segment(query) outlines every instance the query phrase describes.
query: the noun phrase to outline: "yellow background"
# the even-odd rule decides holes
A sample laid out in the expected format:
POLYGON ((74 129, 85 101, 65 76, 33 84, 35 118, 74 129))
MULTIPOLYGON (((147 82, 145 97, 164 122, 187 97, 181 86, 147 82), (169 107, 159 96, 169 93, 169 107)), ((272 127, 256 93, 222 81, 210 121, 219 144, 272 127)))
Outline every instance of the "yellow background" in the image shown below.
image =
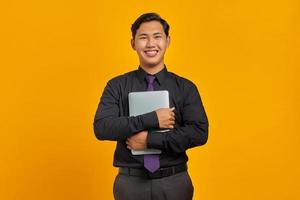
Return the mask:
POLYGON ((256 0, 240 1, 228 0, 192 1, 155 1, 134 0, 128 1, 103 1, 89 0, 81 1, 61 0, 33 1, 10 0, 0 2, 0 45, 1 49, 0 56, 1 125, 0 154, 0 200, 112 200, 112 184, 117 171, 112 165, 112 158, 115 142, 97 142, 93 132, 92 125, 95 112, 105 84, 110 78, 136 68, 138 64, 137 56, 130 46, 130 26, 139 15, 145 12, 154 11, 160 13, 170 24, 171 45, 166 54, 166 63, 169 70, 194 81, 200 91, 210 122, 210 133, 208 145, 188 150, 190 159, 189 166, 195 189, 194 200, 233 200, 300 199, 300 165, 299 90, 300 16, 300 5, 298 0, 256 0))

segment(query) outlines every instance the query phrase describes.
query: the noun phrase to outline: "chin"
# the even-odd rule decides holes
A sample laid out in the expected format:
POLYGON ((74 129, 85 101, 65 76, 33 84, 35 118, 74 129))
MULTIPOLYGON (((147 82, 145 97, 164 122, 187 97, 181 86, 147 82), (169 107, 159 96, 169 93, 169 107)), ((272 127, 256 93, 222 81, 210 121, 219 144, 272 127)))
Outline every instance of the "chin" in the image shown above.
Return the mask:
POLYGON ((154 67, 158 65, 159 65, 160 61, 152 61, 154 60, 150 61, 145 61, 145 59, 143 63, 148 66, 150 67, 154 67))
POLYGON ((153 63, 155 62, 145 62, 145 66, 152 68, 157 66, 159 63, 160 62, 155 63, 157 62, 153 63))

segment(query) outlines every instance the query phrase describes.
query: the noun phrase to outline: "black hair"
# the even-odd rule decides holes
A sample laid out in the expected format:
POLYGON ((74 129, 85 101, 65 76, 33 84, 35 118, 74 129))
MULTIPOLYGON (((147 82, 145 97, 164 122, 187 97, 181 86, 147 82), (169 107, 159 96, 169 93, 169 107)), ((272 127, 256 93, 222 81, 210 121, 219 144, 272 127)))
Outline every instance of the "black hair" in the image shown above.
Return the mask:
POLYGON ((137 31, 141 24, 147 22, 153 21, 157 21, 160 22, 163 27, 164 31, 167 37, 168 35, 169 37, 169 31, 170 27, 169 24, 156 13, 146 13, 144 14, 143 14, 135 20, 131 27, 132 37, 134 40, 137 31))

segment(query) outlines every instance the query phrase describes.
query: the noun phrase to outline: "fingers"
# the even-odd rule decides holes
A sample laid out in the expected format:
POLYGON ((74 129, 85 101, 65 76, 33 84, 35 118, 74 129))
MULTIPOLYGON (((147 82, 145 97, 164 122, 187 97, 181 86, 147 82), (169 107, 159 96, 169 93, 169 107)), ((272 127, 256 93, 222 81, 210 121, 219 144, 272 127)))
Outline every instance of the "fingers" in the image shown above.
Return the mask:
POLYGON ((128 149, 132 150, 131 144, 129 140, 129 138, 126 142, 127 146, 128 149))
POLYGON ((175 124, 175 121, 171 121, 168 128, 173 129, 175 124))
POLYGON ((174 110, 175 112, 175 107, 170 108, 172 109, 168 109, 171 111, 169 113, 171 117, 170 119, 175 119, 175 114, 174 110))
POLYGON ((166 128, 173 129, 175 124, 175 113, 173 112, 174 108, 174 106, 171 110, 173 111, 170 111, 170 115, 168 121, 166 125, 166 128))
POLYGON ((130 142, 128 140, 126 141, 127 147, 128 149, 132 149, 130 147, 130 142))
POLYGON ((175 116, 171 116, 169 119, 170 121, 174 121, 175 123, 175 116))
POLYGON ((162 128, 166 128, 173 129, 175 124, 175 120, 176 116, 175 111, 175 107, 171 107, 173 108, 162 108, 157 110, 157 114, 159 122, 159 127, 162 128))
POLYGON ((126 144, 131 144, 138 141, 134 140, 136 139, 131 138, 127 138, 126 144))
POLYGON ((173 125, 168 125, 170 126, 167 128, 172 129, 175 127, 173 125))
POLYGON ((169 118, 170 123, 176 124, 175 123, 175 114, 172 112, 169 118))
POLYGON ((168 124, 167 123, 167 128, 174 128, 175 122, 175 120, 170 120, 168 124))
POLYGON ((166 123, 165 124, 163 127, 160 128, 164 128, 173 129, 175 124, 176 124, 175 121, 176 120, 170 120, 166 123))
POLYGON ((172 107, 170 110, 170 114, 169 112, 170 115, 175 117, 175 107, 172 107))

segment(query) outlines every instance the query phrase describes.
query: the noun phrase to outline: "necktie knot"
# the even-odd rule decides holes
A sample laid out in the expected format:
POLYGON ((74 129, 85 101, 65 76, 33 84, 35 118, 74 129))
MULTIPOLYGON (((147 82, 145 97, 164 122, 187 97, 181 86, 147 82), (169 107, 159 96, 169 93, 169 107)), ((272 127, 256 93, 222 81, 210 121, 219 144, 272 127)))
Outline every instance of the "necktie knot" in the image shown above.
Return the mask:
POLYGON ((154 80, 155 80, 155 76, 151 75, 147 75, 146 79, 148 84, 153 84, 154 80))
POLYGON ((148 83, 147 90, 148 91, 153 91, 154 90, 153 83, 155 79, 155 76, 151 75, 147 75, 146 79, 148 83))

